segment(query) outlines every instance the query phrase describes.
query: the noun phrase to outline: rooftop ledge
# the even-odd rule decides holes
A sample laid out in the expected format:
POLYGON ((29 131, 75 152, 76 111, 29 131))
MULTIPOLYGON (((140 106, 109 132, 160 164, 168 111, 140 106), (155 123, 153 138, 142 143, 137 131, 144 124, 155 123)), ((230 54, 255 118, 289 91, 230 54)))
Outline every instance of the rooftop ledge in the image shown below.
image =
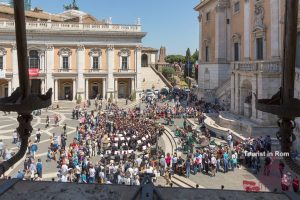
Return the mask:
MULTIPOLYGON (((111 24, 89 24, 77 23, 55 22, 34 21, 32 22, 26 22, 26 29, 29 30, 41 30, 62 31, 81 31, 102 32, 109 31, 112 32, 141 32, 141 25, 133 25, 111 24)), ((15 22, 13 21, 0 21, 0 29, 15 30, 15 22)))

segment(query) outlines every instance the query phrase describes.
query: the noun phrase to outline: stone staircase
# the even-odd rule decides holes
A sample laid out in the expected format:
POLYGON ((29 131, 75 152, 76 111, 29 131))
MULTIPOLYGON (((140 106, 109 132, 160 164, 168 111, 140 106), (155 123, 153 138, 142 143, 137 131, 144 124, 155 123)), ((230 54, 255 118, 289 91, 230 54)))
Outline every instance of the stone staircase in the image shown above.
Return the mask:
POLYGON ((231 78, 230 78, 226 80, 220 87, 216 89, 215 93, 215 97, 219 99, 222 99, 226 94, 227 96, 227 92, 230 92, 231 88, 231 78))
POLYGON ((150 89, 154 86, 155 89, 160 89, 166 86, 162 79, 155 73, 151 67, 142 67, 141 70, 142 89, 143 90, 150 89))

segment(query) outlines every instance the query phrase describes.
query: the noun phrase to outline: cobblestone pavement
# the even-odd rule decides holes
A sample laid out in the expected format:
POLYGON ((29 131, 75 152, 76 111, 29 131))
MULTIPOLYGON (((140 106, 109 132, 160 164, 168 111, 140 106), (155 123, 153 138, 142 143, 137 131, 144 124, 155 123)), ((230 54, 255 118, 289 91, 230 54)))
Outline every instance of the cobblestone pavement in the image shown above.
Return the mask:
MULTIPOLYGON (((31 135, 31 140, 34 141, 36 131, 40 128, 42 132, 41 139, 40 143, 38 143, 38 150, 36 155, 36 159, 41 158, 43 165, 43 177, 46 181, 56 177, 57 173, 57 165, 54 161, 46 162, 47 151, 50 144, 50 138, 55 132, 55 135, 60 135, 63 131, 62 127, 66 122, 67 126, 67 131, 68 138, 67 143, 71 142, 75 135, 75 130, 80 121, 72 119, 72 110, 75 106, 75 103, 71 102, 54 102, 53 107, 59 105, 59 109, 43 109, 41 115, 37 116, 34 116, 32 123, 33 131, 31 135), (53 118, 55 114, 59 114, 61 118, 59 126, 55 126, 53 118), (50 118, 50 126, 47 128, 45 128, 46 123, 45 122, 48 115, 50 118)), ((0 139, 2 139, 4 143, 6 148, 13 152, 19 151, 17 145, 12 143, 13 139, 12 135, 14 130, 18 127, 17 117, 17 113, 11 113, 6 115, 5 116, 3 112, 0 118, 0 139)), ((15 177, 18 171, 23 169, 23 165, 25 157, 19 161, 11 168, 4 175, 15 177)), ((127 106, 125 103, 125 100, 119 100, 118 103, 119 107, 128 108, 133 107, 140 102, 129 102, 127 106)), ((94 109, 93 101, 91 106, 88 110, 94 109)), ((102 107, 105 108, 106 104, 105 102, 102 107)), ((0 157, 0 162, 2 159, 0 157)))
MULTIPOLYGON (((65 122, 67 124, 68 144, 75 135, 75 130, 79 121, 71 119, 71 113, 72 109, 76 104, 68 102, 62 102, 64 103, 59 103, 60 107, 59 109, 49 110, 43 110, 41 116, 35 116, 32 122, 34 130, 30 139, 34 140, 35 133, 39 127, 42 131, 41 141, 38 145, 37 157, 42 159, 43 165, 43 176, 46 181, 57 175, 57 164, 53 161, 46 163, 46 155, 50 140, 49 139, 52 133, 61 134, 62 130, 62 126, 65 122), (51 120, 50 127, 45 130, 45 120, 47 115, 52 119, 55 113, 61 116, 60 126, 56 127, 53 124, 53 120, 51 120)), ((222 184, 226 189, 233 190, 244 190, 243 185, 243 180, 254 181, 261 187, 261 191, 273 191, 276 187, 280 192, 280 178, 277 166, 279 160, 274 160, 274 162, 270 176, 266 177, 262 175, 262 169, 258 175, 255 175, 246 168, 242 167, 233 172, 223 173, 217 173, 216 177, 212 177, 203 174, 191 175, 190 180, 196 184, 199 184, 201 187, 213 189, 220 189, 222 184)), ((18 125, 16 118, 17 117, 16 113, 12 113, 6 116, 2 115, 0 117, 0 139, 2 139, 9 149, 15 152, 18 150, 15 144, 12 144, 12 133, 18 125)), ((24 159, 22 159, 5 174, 15 177, 18 170, 23 169, 23 163, 24 159)), ((183 119, 175 119, 175 125, 168 127, 173 131, 176 125, 183 127, 183 119)), ((138 102, 132 103, 129 105, 125 105, 125 101, 118 101, 119 106, 126 108, 140 104, 138 102)), ((161 176, 155 184, 165 186, 165 180, 161 176)), ((160 139, 159 142, 159 146, 165 147, 168 143, 160 139)), ((143 108, 146 105, 141 104, 143 108)))

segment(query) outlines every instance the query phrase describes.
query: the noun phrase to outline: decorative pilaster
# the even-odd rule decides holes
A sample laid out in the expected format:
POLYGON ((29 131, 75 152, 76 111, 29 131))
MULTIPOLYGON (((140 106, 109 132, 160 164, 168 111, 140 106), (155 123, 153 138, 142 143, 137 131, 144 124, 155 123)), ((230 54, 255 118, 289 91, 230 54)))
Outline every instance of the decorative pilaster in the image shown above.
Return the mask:
POLYGON ((227 40, 225 32, 227 32, 226 25, 226 9, 228 5, 228 4, 227 0, 218 0, 216 7, 216 21, 215 26, 216 34, 215 53, 216 61, 219 62, 225 62, 226 60, 226 42, 227 40))
POLYGON ((244 39, 244 59, 246 60, 250 60, 250 51, 251 47, 250 42, 250 10, 250 4, 249 0, 245 0, 244 7, 244 39))
POLYGON ((279 26, 279 0, 273 0, 271 4, 270 2, 271 12, 271 33, 271 54, 272 58, 277 58, 277 60, 280 56, 280 51, 279 44, 280 40, 279 35, 280 31, 279 26))
POLYGON ((141 74, 141 51, 142 47, 141 46, 137 46, 135 50, 135 61, 136 65, 135 66, 136 70, 135 68, 136 74, 136 81, 135 85, 136 83, 135 89, 136 87, 136 91, 138 94, 142 92, 141 85, 142 85, 141 74))
POLYGON ((78 75, 77 84, 77 93, 84 94, 85 89, 84 86, 85 85, 83 73, 84 73, 85 59, 85 49, 83 45, 78 45, 77 50, 77 71, 78 75))
MULTIPOLYGON (((113 77, 114 61, 114 47, 113 45, 109 45, 106 50, 107 54, 107 64, 108 70, 107 87, 107 92, 110 93, 114 92, 114 81, 113 77)), ((110 97, 109 95, 108 98, 110 97)))
POLYGON ((12 86, 13 92, 18 86, 19 88, 19 84, 18 69, 18 64, 17 51, 16 44, 13 44, 12 47, 11 52, 12 50, 12 69, 13 75, 12 82, 12 86))
MULTIPOLYGON (((54 83, 52 73, 53 73, 54 65, 54 48, 53 46, 48 44, 47 46, 46 44, 46 65, 47 67, 45 68, 46 80, 46 91, 51 88, 54 88, 54 83)), ((52 101, 54 101, 54 96, 56 95, 52 95, 52 101)))

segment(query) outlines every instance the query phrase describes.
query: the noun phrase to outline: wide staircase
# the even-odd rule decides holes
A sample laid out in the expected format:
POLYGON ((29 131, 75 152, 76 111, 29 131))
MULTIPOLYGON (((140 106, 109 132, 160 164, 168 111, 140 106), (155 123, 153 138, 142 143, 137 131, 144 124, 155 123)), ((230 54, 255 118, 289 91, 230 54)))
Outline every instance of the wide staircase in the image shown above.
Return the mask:
POLYGON ((142 67, 141 73, 142 81, 142 90, 150 89, 154 86, 155 89, 160 89, 167 86, 165 84, 163 81, 155 72, 151 67, 142 67))

